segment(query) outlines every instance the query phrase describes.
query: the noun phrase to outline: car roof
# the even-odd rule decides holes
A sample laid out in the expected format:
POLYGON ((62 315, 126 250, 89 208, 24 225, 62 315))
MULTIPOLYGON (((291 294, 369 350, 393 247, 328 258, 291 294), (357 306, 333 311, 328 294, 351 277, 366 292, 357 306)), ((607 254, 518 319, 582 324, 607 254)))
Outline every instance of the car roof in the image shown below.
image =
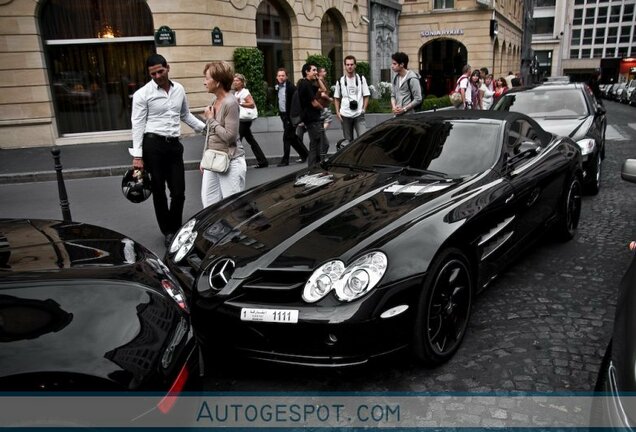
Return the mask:
POLYGON ((567 83, 555 82, 553 83, 544 83, 535 85, 531 85, 519 87, 515 87, 507 91, 504 96, 508 94, 520 92, 533 90, 550 91, 559 91, 575 89, 584 89, 584 83, 567 83))

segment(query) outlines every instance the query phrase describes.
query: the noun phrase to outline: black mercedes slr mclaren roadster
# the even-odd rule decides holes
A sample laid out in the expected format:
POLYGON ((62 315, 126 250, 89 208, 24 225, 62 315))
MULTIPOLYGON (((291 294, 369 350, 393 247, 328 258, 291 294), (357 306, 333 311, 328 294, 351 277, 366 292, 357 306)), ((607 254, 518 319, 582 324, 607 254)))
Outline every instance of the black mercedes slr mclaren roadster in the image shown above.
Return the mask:
POLYGON ((376 356, 409 347, 425 365, 434 366, 449 360, 457 350, 466 331, 475 295, 547 228, 564 241, 575 236, 581 209, 581 150, 573 140, 545 132, 530 118, 520 113, 454 110, 397 117, 378 125, 322 163, 233 196, 198 213, 185 223, 169 248, 165 261, 191 300, 193 326, 200 342, 209 350, 227 346, 251 358, 315 366, 358 365, 376 356))

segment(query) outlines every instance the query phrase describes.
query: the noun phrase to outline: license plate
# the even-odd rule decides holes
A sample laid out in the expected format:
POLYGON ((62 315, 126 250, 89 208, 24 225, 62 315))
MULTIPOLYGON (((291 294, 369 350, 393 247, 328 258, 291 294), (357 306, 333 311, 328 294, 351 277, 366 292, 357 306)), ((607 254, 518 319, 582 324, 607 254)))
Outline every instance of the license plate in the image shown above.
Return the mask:
POLYGON ((299 310, 264 309, 242 308, 241 313, 241 320, 244 321, 266 322, 281 323, 297 323, 299 310))

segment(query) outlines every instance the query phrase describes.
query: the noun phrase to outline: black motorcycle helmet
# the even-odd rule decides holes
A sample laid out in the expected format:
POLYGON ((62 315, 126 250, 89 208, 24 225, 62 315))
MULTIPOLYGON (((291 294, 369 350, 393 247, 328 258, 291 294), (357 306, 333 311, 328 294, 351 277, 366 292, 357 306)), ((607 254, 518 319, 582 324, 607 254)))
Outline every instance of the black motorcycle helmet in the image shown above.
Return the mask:
POLYGON ((145 170, 135 169, 128 169, 124 175, 122 181, 122 191, 124 196, 130 201, 134 203, 139 203, 144 201, 151 196, 151 179, 149 174, 145 170))

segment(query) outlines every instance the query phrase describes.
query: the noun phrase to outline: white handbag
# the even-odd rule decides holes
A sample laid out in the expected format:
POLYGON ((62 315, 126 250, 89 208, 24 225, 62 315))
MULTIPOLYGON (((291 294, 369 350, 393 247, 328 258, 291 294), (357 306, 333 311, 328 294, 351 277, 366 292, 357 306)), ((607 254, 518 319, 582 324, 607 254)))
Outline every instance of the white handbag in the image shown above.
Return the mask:
POLYGON ((205 149, 207 145, 210 126, 208 122, 206 129, 206 137, 204 143, 204 151, 200 165, 203 169, 215 172, 224 173, 229 169, 230 163, 229 153, 221 150, 205 149))
POLYGON ((230 165, 230 160, 228 155, 226 152, 217 150, 210 149, 206 149, 203 155, 200 166, 204 169, 209 170, 214 172, 225 173, 228 169, 230 165))
POLYGON ((252 108, 248 108, 241 106, 239 106, 240 110, 240 114, 239 116, 240 120, 255 120, 258 116, 258 111, 256 107, 252 108))

